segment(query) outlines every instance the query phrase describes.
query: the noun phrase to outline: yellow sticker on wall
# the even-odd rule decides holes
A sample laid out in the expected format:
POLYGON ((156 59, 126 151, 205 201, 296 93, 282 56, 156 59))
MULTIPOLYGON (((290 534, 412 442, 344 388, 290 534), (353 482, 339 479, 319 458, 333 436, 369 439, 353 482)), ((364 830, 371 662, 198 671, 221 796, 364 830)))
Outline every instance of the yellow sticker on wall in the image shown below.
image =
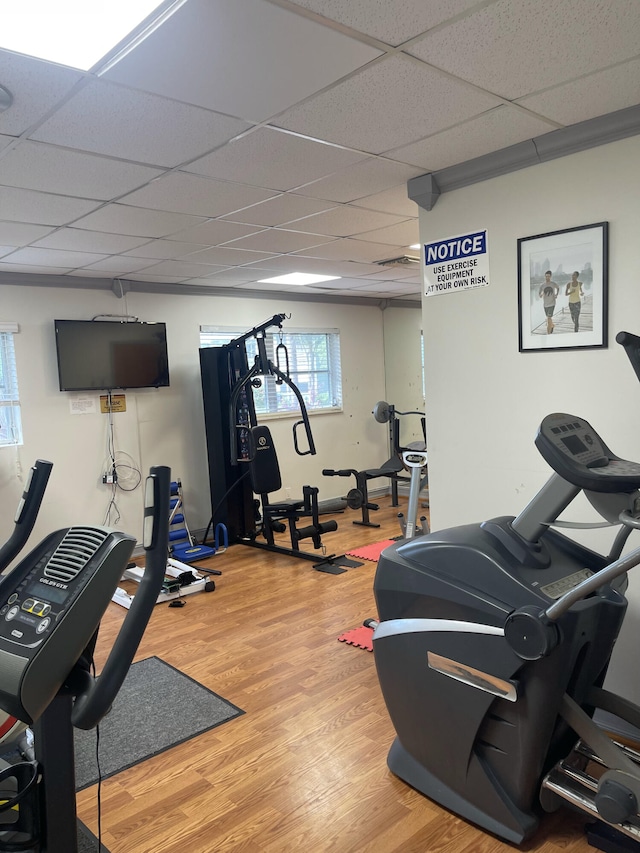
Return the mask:
POLYGON ((122 394, 111 395, 111 406, 109 406, 109 397, 106 395, 100 395, 100 405, 101 413, 109 413, 110 410, 113 413, 126 412, 126 395, 122 394))

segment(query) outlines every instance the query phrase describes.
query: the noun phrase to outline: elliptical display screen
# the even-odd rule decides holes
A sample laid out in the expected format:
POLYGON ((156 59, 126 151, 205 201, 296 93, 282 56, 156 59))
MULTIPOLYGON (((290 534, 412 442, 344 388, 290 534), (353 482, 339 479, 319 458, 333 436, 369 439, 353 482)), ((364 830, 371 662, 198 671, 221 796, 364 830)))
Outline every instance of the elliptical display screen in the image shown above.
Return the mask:
POLYGON ((561 439, 562 442, 573 455, 578 455, 587 452, 588 449, 584 443, 575 435, 569 435, 561 439))

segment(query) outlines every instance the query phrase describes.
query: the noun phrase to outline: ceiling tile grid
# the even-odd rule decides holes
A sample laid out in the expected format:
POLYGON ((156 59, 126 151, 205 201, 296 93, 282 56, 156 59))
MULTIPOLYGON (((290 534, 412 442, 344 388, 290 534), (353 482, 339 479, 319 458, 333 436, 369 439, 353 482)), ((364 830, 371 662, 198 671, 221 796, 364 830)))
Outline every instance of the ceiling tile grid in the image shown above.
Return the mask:
POLYGON ((347 3, 342 0, 296 0, 297 5, 377 39, 389 45, 397 46, 468 10, 477 4, 478 0, 431 0, 427 3, 422 0, 370 0, 351 0, 347 3))
POLYGON ((240 138, 210 154, 198 159, 184 167, 185 171, 220 179, 276 190, 285 191, 333 173, 366 157, 363 153, 308 139, 268 127, 259 129, 240 138))
POLYGON ((262 121, 326 87, 380 55, 381 51, 263 0, 189 0, 174 13, 166 24, 160 27, 104 75, 106 79, 251 121, 262 121))
POLYGON ((19 136, 35 124, 67 96, 85 78, 82 73, 68 68, 4 50, 0 49, 0 85, 9 90, 14 98, 10 109, 0 113, 0 133, 19 136))
POLYGON ((90 199, 110 200, 145 184, 162 173, 157 169, 30 141, 24 141, 0 157, 0 185, 4 185, 90 199))
POLYGON ((0 83, 14 99, 0 115, 0 283, 20 281, 20 274, 69 277, 70 286, 81 287, 83 277, 109 288, 115 278, 168 288, 197 283, 198 288, 273 291, 312 297, 418 300, 422 289, 419 268, 380 262, 417 253, 409 247, 418 241, 418 206, 406 195, 409 178, 452 167, 565 127, 640 104, 640 2, 636 0, 233 0, 187 0, 160 25, 113 63, 84 72, 0 49, 0 83), (259 283, 260 279, 287 272, 309 272, 343 277, 312 288, 259 283))
POLYGON ((249 127, 248 123, 203 109, 168 99, 95 80, 85 86, 65 103, 30 135, 32 139, 80 150, 163 167, 172 167, 191 160, 238 135, 249 127))
POLYGON ((551 131, 558 127, 557 123, 543 120, 513 106, 504 105, 490 110, 459 125, 441 132, 415 143, 387 152, 385 156, 421 167, 422 171, 435 171, 495 151, 495 140, 499 138, 506 147, 551 131))
POLYGON ((481 92, 423 63, 414 61, 408 56, 398 54, 370 64, 357 73, 310 100, 287 111, 275 121, 277 125, 297 132, 376 154, 414 141, 481 113, 501 103, 501 99, 487 92, 481 92))
POLYGON ((513 100, 547 87, 554 86, 637 55, 640 42, 640 16, 636 0, 499 0, 474 14, 426 36, 409 49, 412 54, 482 88, 513 100), (456 49, 463 43, 465 50, 456 49))

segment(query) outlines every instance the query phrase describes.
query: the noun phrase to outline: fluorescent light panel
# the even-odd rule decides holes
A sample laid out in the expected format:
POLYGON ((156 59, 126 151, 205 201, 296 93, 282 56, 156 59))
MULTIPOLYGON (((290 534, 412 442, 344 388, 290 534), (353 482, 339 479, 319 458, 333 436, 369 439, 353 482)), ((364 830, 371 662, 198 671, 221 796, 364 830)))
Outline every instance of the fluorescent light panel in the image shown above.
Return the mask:
POLYGON ((85 71, 91 68, 105 56, 155 10, 168 4, 156 0, 107 0, 103 3, 92 0, 17 0, 2 4, 2 21, 0 29, 0 48, 24 54, 85 71))
POLYGON ((318 275, 294 272, 289 274, 279 276, 267 279, 259 280, 260 283, 286 284, 295 285, 308 285, 326 281, 335 280, 341 278, 340 276, 318 275))

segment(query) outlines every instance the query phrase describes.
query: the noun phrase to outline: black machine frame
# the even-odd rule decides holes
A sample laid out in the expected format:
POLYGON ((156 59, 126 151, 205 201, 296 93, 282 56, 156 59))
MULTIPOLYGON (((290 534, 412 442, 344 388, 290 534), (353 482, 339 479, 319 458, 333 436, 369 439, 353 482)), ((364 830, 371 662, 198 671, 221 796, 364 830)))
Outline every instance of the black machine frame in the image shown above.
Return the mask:
MULTIPOLYGON (((294 394, 300 407, 300 419, 293 424, 293 443, 296 454, 303 456, 316 454, 308 413, 302 394, 289 375, 287 348, 281 343, 276 349, 276 363, 268 358, 265 333, 272 328, 281 328, 287 314, 277 314, 223 346, 200 348, 200 362, 212 513, 211 527, 223 522, 229 532, 229 542, 243 544, 318 562, 318 556, 300 549, 298 542, 304 538, 311 538, 316 549, 322 548, 321 535, 336 527, 325 527, 319 520, 318 489, 305 485, 303 499, 298 502, 296 513, 292 503, 279 514, 268 502, 266 493, 255 496, 250 475, 256 452, 253 435, 258 424, 252 390, 261 381, 260 377, 273 377, 277 384, 286 384, 294 394), (276 544, 272 533, 280 531, 279 520, 288 522, 291 535, 291 548, 276 544), (246 341, 256 339, 257 353, 253 365, 249 364, 246 341), (311 524, 297 529, 296 522, 301 518, 311 519, 311 524), (297 435, 302 426, 307 446, 302 446, 297 435)), ((321 559, 326 563, 334 559, 332 555, 321 559)))

